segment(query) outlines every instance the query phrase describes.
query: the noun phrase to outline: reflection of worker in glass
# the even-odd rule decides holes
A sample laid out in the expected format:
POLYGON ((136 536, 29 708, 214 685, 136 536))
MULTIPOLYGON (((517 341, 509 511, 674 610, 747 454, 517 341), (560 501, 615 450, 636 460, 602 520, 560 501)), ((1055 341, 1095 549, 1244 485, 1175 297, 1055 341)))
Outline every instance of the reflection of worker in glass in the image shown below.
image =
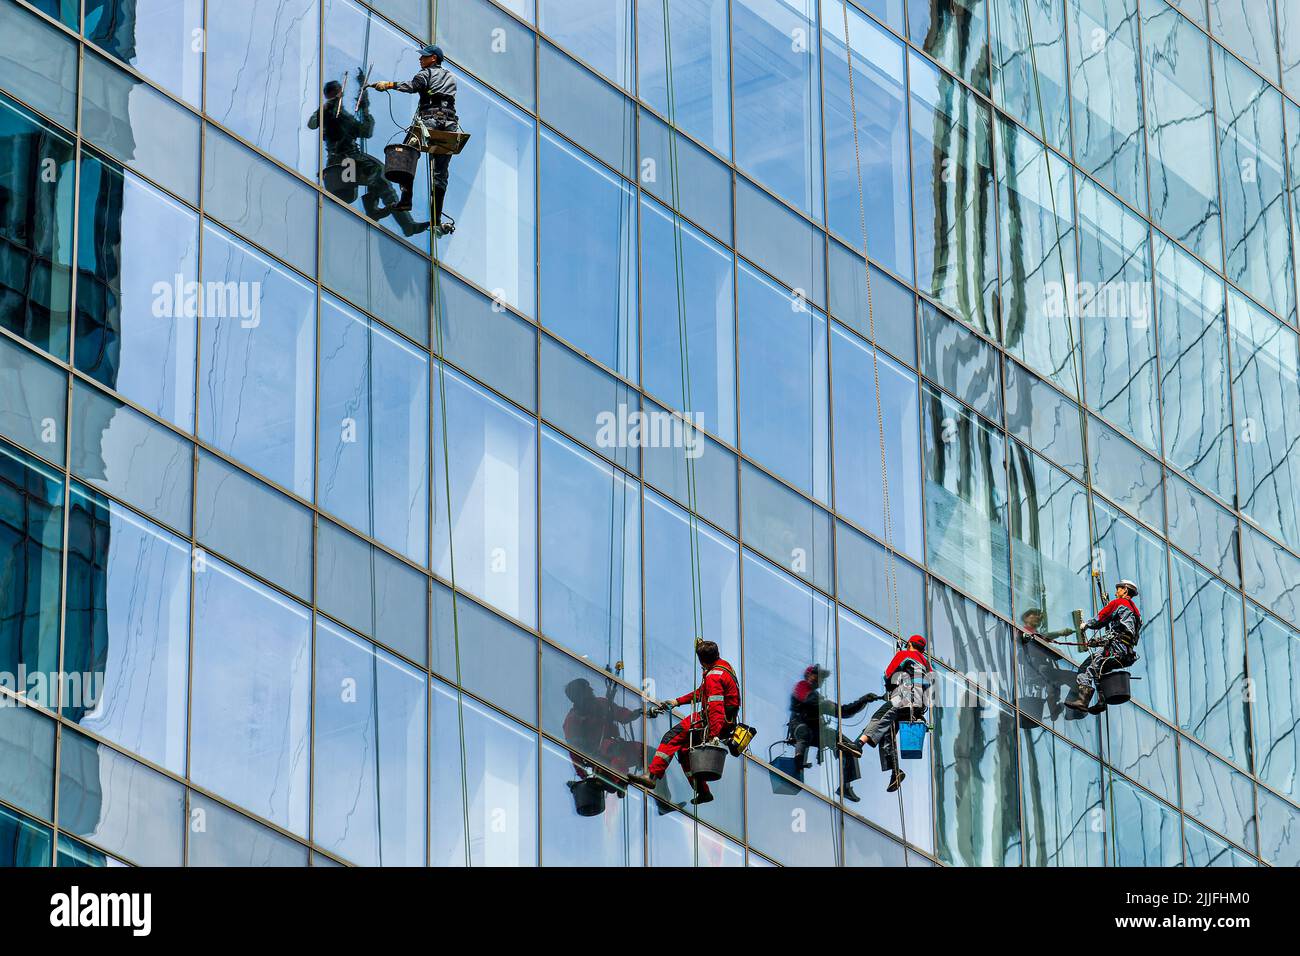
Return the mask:
MULTIPOLYGON (((643 750, 640 742, 623 735, 620 728, 631 724, 640 718, 640 709, 634 710, 616 704, 611 695, 597 696, 587 679, 577 678, 565 685, 565 693, 572 706, 563 723, 564 738, 573 750, 595 758, 621 774, 640 766, 643 750)), ((573 761, 580 778, 585 779, 595 771, 592 765, 582 761, 574 754, 573 761)))
MULTIPOLYGON (((426 45, 419 50, 420 71, 407 82, 380 82, 373 84, 374 89, 416 94, 419 98, 415 114, 404 144, 428 152, 429 148, 426 136, 429 131, 453 132, 460 130, 456 107, 457 86, 455 78, 444 66, 444 56, 440 46, 426 45)), ((434 153, 432 157, 432 183, 434 198, 434 219, 436 235, 442 235, 454 230, 454 224, 443 220, 442 211, 449 180, 450 154, 434 153)), ((412 198, 410 185, 404 185, 397 208, 410 210, 412 198)))
POLYGON ((355 199, 358 187, 364 186, 366 191, 361 201, 367 215, 376 222, 392 214, 404 234, 411 237, 429 228, 428 221, 415 221, 409 213, 410 202, 403 208, 397 200, 396 191, 384 177, 383 163, 362 150, 359 141, 368 139, 373 135, 375 123, 369 108, 368 92, 362 88, 355 115, 343 106, 345 87, 340 81, 331 80, 323 86, 324 103, 308 120, 308 128, 321 130, 326 154, 325 185, 328 190, 349 204, 355 199))
MULTIPOLYGON (((1026 665, 1021 673, 1026 696, 1046 703, 1049 712, 1054 719, 1062 715, 1061 690, 1075 684, 1075 672, 1066 660, 1046 649, 1038 648, 1023 655, 1026 665)), ((1042 630, 1045 619, 1044 611, 1033 606, 1021 614, 1022 642, 1028 643, 1036 638, 1046 640, 1069 636, 1075 633, 1072 627, 1047 631, 1042 630)), ((1041 706, 1035 709, 1035 716, 1041 715, 1041 706)))
MULTIPOLYGON (((822 750, 834 748, 839 736, 839 730, 831 724, 832 719, 852 717, 862 711, 869 702, 880 699, 877 695, 868 694, 842 707, 836 702, 825 697, 820 688, 830 672, 814 663, 808 667, 791 692, 790 715, 787 729, 788 739, 794 743, 795 767, 801 771, 812 766, 806 759, 808 749, 817 749, 817 763, 823 762, 822 750)), ((860 798, 852 791, 852 783, 860 777, 859 761, 855 755, 845 754, 843 781, 838 792, 846 801, 857 802, 860 798)))
POLYGON ((893 772, 886 791, 895 792, 906 776, 899 766, 896 739, 897 724, 903 720, 917 720, 925 715, 932 678, 932 668, 925 653, 926 639, 920 635, 911 635, 907 648, 897 652, 885 670, 886 701, 873 715, 863 732, 856 741, 841 740, 839 746, 847 754, 861 756, 863 744, 879 748, 882 771, 893 772))

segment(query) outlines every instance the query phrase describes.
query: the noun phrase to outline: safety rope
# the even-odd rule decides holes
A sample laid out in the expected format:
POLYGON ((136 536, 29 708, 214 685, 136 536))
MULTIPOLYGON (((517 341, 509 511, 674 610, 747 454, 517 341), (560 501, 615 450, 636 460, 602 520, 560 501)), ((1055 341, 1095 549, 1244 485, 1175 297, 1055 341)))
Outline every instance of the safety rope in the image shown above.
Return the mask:
MULTIPOLYGON (((846 65, 849 88, 849 105, 852 125, 857 194, 865 273, 869 339, 872 349, 873 382, 878 428, 885 546, 887 553, 887 579, 891 592, 896 648, 901 649, 905 646, 902 633, 897 580, 886 456, 886 445, 882 401, 879 380, 879 346, 877 342, 871 282, 871 272, 857 109, 848 5, 848 0, 840 0, 842 8, 846 65)), ((906 842, 905 811, 901 786, 896 789, 900 824, 900 834, 906 842)), ((896 721, 893 730, 893 773, 899 769, 899 753, 896 721)), ((841 781, 845 775, 841 766, 841 781)))
MULTIPOLYGON (((431 222, 432 241, 430 246, 433 282, 434 329, 438 359, 437 365, 443 463, 443 481, 445 494, 452 608, 453 638, 455 665, 460 774, 463 820, 463 832, 466 866, 471 865, 471 825, 468 784, 461 647, 460 646, 458 604, 450 475, 450 462, 446 386, 446 360, 444 344, 444 307, 441 292, 442 279, 438 254, 439 222, 431 222)), ((436 42, 438 23, 438 0, 432 0, 432 41, 436 42)), ((430 185, 433 186, 433 157, 429 154, 430 185)), ((432 217, 438 213, 431 209, 432 217)))
MULTIPOLYGON (((680 180, 677 133, 675 82, 671 45, 670 0, 661 0, 663 13, 666 83, 669 125, 668 136, 678 336, 683 419, 683 434, 698 442, 704 439, 694 429, 694 409, 689 352, 689 331, 686 313, 686 287, 684 273, 684 250, 680 212, 680 180)), ((694 643, 703 637, 704 624, 698 518, 696 514, 698 501, 695 461, 687 447, 685 454, 692 604, 691 658, 695 658, 694 643)), ((693 696, 691 708, 691 727, 695 724, 698 702, 693 696)), ((704 665, 699 664, 701 677, 695 687, 703 687, 704 665)))

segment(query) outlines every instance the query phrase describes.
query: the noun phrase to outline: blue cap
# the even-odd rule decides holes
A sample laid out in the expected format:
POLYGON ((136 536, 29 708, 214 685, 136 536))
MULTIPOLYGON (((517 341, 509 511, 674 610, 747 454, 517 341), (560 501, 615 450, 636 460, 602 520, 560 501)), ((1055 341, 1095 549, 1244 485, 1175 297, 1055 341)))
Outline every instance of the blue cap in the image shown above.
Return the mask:
POLYGON ((444 56, 442 49, 435 45, 429 44, 421 47, 419 51, 420 58, 432 56, 442 60, 444 56))

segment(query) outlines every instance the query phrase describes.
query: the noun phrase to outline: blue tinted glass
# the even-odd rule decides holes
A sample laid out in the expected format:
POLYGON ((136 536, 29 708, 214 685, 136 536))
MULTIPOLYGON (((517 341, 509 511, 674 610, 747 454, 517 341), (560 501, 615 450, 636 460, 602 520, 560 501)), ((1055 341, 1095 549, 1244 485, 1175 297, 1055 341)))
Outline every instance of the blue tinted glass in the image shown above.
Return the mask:
POLYGON ((312 286, 208 224, 204 229, 203 306, 200 347, 198 434, 222 451, 243 462, 302 497, 312 498, 312 417, 314 397, 316 296, 312 286))
POLYGON ((310 178, 317 173, 318 134, 307 127, 306 118, 317 101, 320 69, 320 8, 317 0, 231 0, 208 9, 206 41, 207 63, 205 108, 209 115, 253 144, 310 178))
POLYGON ((882 423, 884 431, 886 476, 889 490, 890 544, 918 560, 922 553, 918 385, 916 377, 883 354, 876 355, 867 343, 836 326, 832 331, 832 379, 834 392, 835 498, 836 510, 882 540, 886 539, 882 501, 880 441, 882 423), (879 420, 875 387, 878 371, 879 390, 879 420))
POLYGON ((735 662, 739 655, 739 549, 733 540, 700 523, 694 533, 687 513, 653 492, 645 493, 644 559, 645 563, 645 647, 647 674, 666 693, 691 686, 697 667, 690 636, 696 625, 693 609, 696 598, 692 570, 692 543, 698 544, 699 599, 703 614, 702 632, 718 644, 723 657, 735 662))
POLYGON ((55 734, 55 723, 34 709, 5 696, 0 698, 0 800, 49 820, 53 814, 53 785, 55 734))
POLYGON ((1026 852, 1025 863, 1032 866, 1099 866, 1104 864, 1104 810, 1101 791, 1101 765, 1095 758, 1069 745, 1037 725, 1022 718, 1020 723, 1022 799, 1024 810, 1026 852))
POLYGON ((736 0, 732 6, 732 47, 734 56, 732 82, 736 164, 785 200, 820 221, 822 215, 820 92, 816 26, 817 14, 813 0, 736 0))
POLYGON ((33 351, 6 337, 0 340, 0 401, 0 433, 15 444, 49 460, 63 464, 65 443, 64 424, 66 418, 67 376, 62 370, 33 351))
POLYGON ((1202 748, 1184 740, 1180 747, 1182 789, 1181 798, 1184 811, 1233 841, 1256 852, 1254 786, 1248 777, 1237 772, 1202 748))
POLYGON ((475 866, 536 866, 538 853, 537 828, 537 734, 478 704, 465 699, 464 705, 465 772, 469 781, 470 863, 475 866))
POLYGON ((496 298, 530 316, 535 314, 536 190, 535 121, 467 77, 458 77, 457 111, 461 126, 473 133, 464 150, 451 162, 449 187, 444 212, 457 221, 457 233, 439 243, 439 257, 444 264, 478 284, 496 298))
POLYGON ((644 850, 645 799, 640 790, 630 787, 624 795, 611 782, 585 772, 580 759, 568 751, 546 742, 542 754, 541 851, 542 864, 548 866, 642 866, 644 850))
POLYGON ((641 650, 640 537, 641 517, 639 484, 547 429, 543 434, 541 461, 541 631, 552 639, 574 650, 578 655, 634 684, 639 683, 641 650))
POLYGON ((74 484, 70 497, 67 600, 64 671, 81 676, 74 693, 65 694, 61 712, 69 720, 178 774, 184 772, 189 622, 190 548, 184 541, 156 528, 124 508, 74 484))
POLYGON ((52 845, 52 834, 50 830, 0 805, 0 865, 8 867, 42 867, 51 865, 52 845))
POLYGON ((313 769, 313 840, 324 848, 359 865, 417 866, 424 864, 426 816, 426 683, 420 673, 362 640, 322 621, 317 622, 313 769))
POLYGON ((134 67, 141 73, 196 106, 200 103, 201 85, 203 6, 202 0, 85 0, 83 32, 88 39, 134 67))
POLYGON ((641 252, 644 388, 674 408, 703 416, 697 425, 728 442, 735 442, 735 329, 734 258, 730 252, 647 198, 641 204, 641 252))
POLYGON ((194 578, 192 710, 190 772, 194 782, 293 832, 306 834, 308 811, 308 733, 310 702, 310 616, 305 609, 214 559, 208 558, 194 578))
POLYGON ((187 866, 299 867, 307 864, 307 851, 304 846, 195 791, 188 794, 190 822, 187 844, 187 866))
POLYGON ((321 311, 321 354, 318 435, 320 463, 317 498, 319 506, 420 564, 428 563, 429 403, 428 355, 328 296, 321 311))
POLYGON ((870 257, 908 279, 913 275, 911 218, 909 205, 910 173, 907 144, 904 46, 849 5, 849 34, 854 68, 853 95, 857 110, 857 143, 851 114, 843 20, 844 0, 828 0, 822 4, 822 36, 825 61, 827 200, 829 226, 861 252, 862 226, 858 195, 858 166, 859 160, 870 257))
POLYGON ((723 155, 730 156, 729 62, 730 44, 727 0, 641 0, 637 3, 638 89, 641 98, 675 125, 723 155))
POLYGON ((536 544, 536 430, 533 421, 448 369, 442 384, 435 380, 434 419, 434 571, 449 581, 454 573, 456 584, 526 624, 535 624, 537 587, 536 544), (454 532, 449 534, 448 510, 454 532))
POLYGON ((992 82, 993 96, 996 102, 1054 148, 1066 152, 1070 119, 1066 91, 1067 56, 1065 7, 1061 0, 1027 3, 1022 0, 991 0, 988 4, 990 18, 992 82))
POLYGON ((77 286, 77 317, 75 359, 77 368, 147 410, 189 431, 193 428, 195 356, 198 311, 193 284, 197 278, 199 232, 197 214, 116 166, 87 155, 82 160, 77 286))
POLYGON ((184 833, 184 788, 179 783, 77 732, 65 731, 61 737, 58 820, 59 829, 90 841, 141 866, 179 866, 182 862, 182 844, 184 833))
POLYGON ((1250 686, 1254 691, 1251 710, 1251 719, 1254 735, 1255 771, 1260 779, 1280 792, 1295 797, 1300 795, 1300 705, 1292 691, 1300 677, 1300 634, 1247 604, 1247 642, 1249 657, 1250 686))
POLYGON ((618 85, 628 88, 632 87, 632 1, 628 0, 538 0, 538 26, 547 35, 618 85))
POLYGON ((739 323, 738 344, 740 372, 739 391, 741 446, 748 455, 814 497, 824 500, 828 497, 828 420, 826 320, 823 315, 748 267, 741 267, 738 291, 739 323))
POLYGON ((1108 807, 1107 814, 1112 823, 1108 829, 1107 852, 1110 865, 1137 867, 1174 866, 1183 862, 1180 832, 1180 817, 1176 811, 1133 786, 1112 776, 1107 795, 1108 807))
POLYGON ((990 89, 989 74, 988 13, 986 0, 907 0, 909 34, 912 41, 949 70, 959 75, 978 90, 988 96, 990 89))
POLYGON ((1233 370, 1233 394, 1238 427, 1237 464, 1241 512, 1291 547, 1300 549, 1300 457, 1290 451, 1300 444, 1300 342, 1295 332, 1267 314, 1234 290, 1229 294, 1229 321, 1233 370))
MULTIPOLYGON (((76 94, 78 47, 74 39, 24 10, 20 4, 8 3, 0 7, 0 61, 4 67, 4 85, 6 89, 71 130, 76 126, 76 94)), ((76 30, 79 0, 37 0, 32 5, 58 17, 60 8, 62 21, 76 30)))
POLYGON ((637 225, 635 192, 628 184, 550 134, 543 132, 540 163, 540 312, 542 324, 613 370, 634 381, 638 379, 636 303, 637 277, 635 238, 637 225))

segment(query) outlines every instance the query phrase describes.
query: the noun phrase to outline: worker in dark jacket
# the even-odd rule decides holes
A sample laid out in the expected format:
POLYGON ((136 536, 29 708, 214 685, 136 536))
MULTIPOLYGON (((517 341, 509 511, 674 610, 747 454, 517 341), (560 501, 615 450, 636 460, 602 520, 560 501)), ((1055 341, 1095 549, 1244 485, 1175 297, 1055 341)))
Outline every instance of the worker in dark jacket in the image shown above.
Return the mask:
POLYGON ((362 204, 367 216, 376 222, 392 214, 405 236, 413 236, 428 229, 429 221, 415 221, 409 212, 410 205, 400 209, 395 189, 384 177, 384 164, 361 148, 360 141, 373 137, 375 123, 369 107, 369 93, 363 87, 355 115, 342 106, 345 88, 339 81, 331 80, 323 86, 324 103, 308 120, 309 129, 321 129, 326 157, 326 188, 350 203, 354 199, 356 186, 365 186, 362 204), (327 174, 331 169, 336 171, 336 179, 327 174))
POLYGON ((1137 585, 1130 580, 1122 580, 1116 585, 1115 598, 1106 604, 1096 616, 1084 624, 1084 630, 1104 630, 1104 635, 1088 642, 1093 649, 1086 660, 1080 665, 1075 695, 1065 701, 1065 706, 1078 711, 1087 711, 1098 680, 1108 671, 1129 666, 1137 660, 1136 648, 1141 624, 1141 615, 1134 601, 1138 591, 1137 585))
POLYGON ((691 747, 712 740, 725 741, 734 730, 740 707, 740 686, 733 667, 722 658, 715 642, 702 640, 696 642, 696 653, 705 673, 701 685, 695 690, 676 698, 656 702, 648 711, 652 717, 664 712, 671 713, 674 706, 699 705, 701 709, 692 713, 665 733, 645 774, 629 775, 630 781, 651 789, 655 788, 666 773, 672 758, 675 754, 695 793, 692 804, 703 804, 712 801, 713 797, 707 783, 694 777, 690 765, 689 751, 691 747))
POLYGON ((863 732, 856 741, 841 740, 839 747, 846 754, 861 756, 863 744, 878 748, 882 771, 892 773, 887 792, 896 792, 906 775, 899 766, 896 739, 897 724, 904 719, 915 720, 923 716, 928 705, 928 693, 932 678, 932 668, 925 653, 926 639, 920 635, 911 635, 906 648, 898 650, 884 671, 885 701, 873 715, 863 732))
POLYGON ((565 693, 572 706, 561 725, 564 739, 576 753, 571 757, 580 777, 586 778, 592 767, 579 758, 578 753, 594 757, 620 773, 640 765, 642 757, 642 744, 619 731, 640 719, 640 711, 621 706, 612 699, 615 686, 613 681, 608 681, 608 694, 598 697, 587 679, 577 678, 565 685, 565 693))
MULTIPOLYGON (((868 694, 842 706, 824 696, 821 686, 830 672, 816 664, 806 667, 802 679, 796 683, 791 693, 790 714, 787 730, 787 738, 794 743, 795 766, 800 771, 813 765, 805 761, 808 750, 814 747, 817 751, 817 763, 822 761, 822 750, 836 746, 839 736, 838 726, 831 726, 831 722, 854 716, 863 710, 868 702, 880 699, 878 695, 868 694)), ((845 757, 842 782, 838 792, 847 801, 856 802, 860 799, 852 790, 852 783, 860 777, 859 759, 850 754, 845 757)))
MULTIPOLYGON (((429 148, 425 133, 432 130, 455 131, 459 129, 456 107, 457 84, 455 78, 444 66, 444 56, 441 47, 428 44, 419 50, 420 71, 410 80, 405 82, 381 82, 374 84, 374 88, 418 95, 417 107, 404 144, 427 152, 429 148)), ((432 184, 434 200, 434 221, 437 234, 441 235, 450 231, 449 224, 442 219, 442 211, 449 180, 450 155, 433 155, 432 160, 432 184)), ((410 209, 412 199, 410 186, 404 186, 397 208, 410 209)))

